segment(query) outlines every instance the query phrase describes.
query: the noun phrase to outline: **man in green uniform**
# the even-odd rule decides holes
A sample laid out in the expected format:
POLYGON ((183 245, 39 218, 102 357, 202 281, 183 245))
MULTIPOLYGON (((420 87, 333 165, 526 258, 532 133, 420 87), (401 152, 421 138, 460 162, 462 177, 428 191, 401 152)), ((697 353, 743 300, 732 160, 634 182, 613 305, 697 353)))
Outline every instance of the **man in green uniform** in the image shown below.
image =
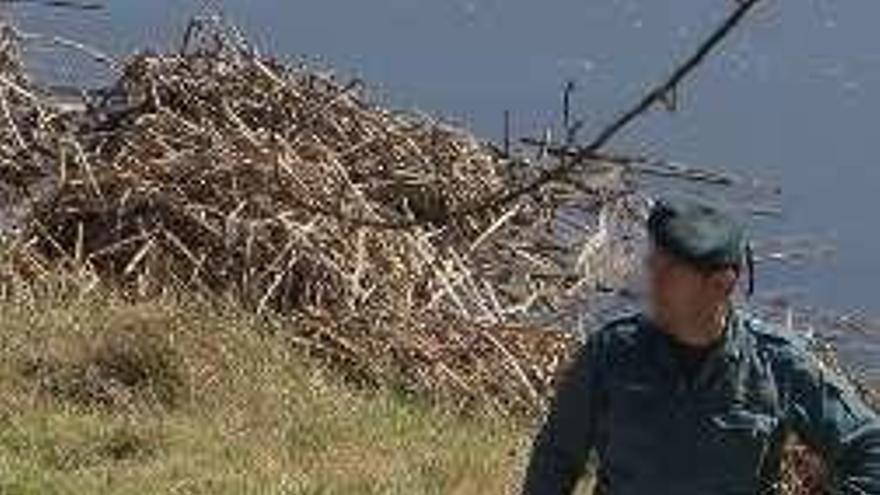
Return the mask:
POLYGON ((708 204, 691 200, 659 201, 647 220, 651 249, 646 261, 650 298, 648 313, 617 321, 591 334, 562 382, 548 418, 536 440, 523 491, 525 495, 571 495, 593 452, 598 463, 596 493, 611 495, 657 495, 773 494, 779 492, 780 464, 784 440, 793 432, 821 454, 827 466, 827 491, 844 495, 880 495, 880 423, 876 414, 845 381, 825 368, 796 336, 759 321, 732 307, 731 298, 748 251, 742 226, 732 216, 708 204))

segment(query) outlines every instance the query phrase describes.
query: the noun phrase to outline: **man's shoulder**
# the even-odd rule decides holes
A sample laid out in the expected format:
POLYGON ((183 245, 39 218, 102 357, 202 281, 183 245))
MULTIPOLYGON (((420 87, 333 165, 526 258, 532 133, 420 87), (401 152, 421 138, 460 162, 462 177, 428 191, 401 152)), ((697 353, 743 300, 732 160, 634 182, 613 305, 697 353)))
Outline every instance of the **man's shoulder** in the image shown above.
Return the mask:
POLYGON ((617 349, 623 349, 627 347, 635 345, 642 341, 645 334, 648 320, 645 316, 639 313, 635 313, 614 319, 606 323, 598 330, 588 337, 602 347, 617 349))
POLYGON ((763 355, 771 359, 777 364, 802 365, 812 362, 815 357, 812 351, 809 338, 803 334, 786 328, 782 326, 752 315, 746 315, 741 317, 742 324, 755 343, 758 351, 763 355))
POLYGON ((598 366, 605 368, 614 363, 619 363, 625 358, 629 359, 640 353, 634 352, 645 341, 644 337, 647 323, 645 317, 637 313, 614 319, 609 321, 587 335, 587 338, 578 355, 577 362, 589 363, 588 368, 598 366))
POLYGON ((790 380, 799 380, 803 384, 832 384, 840 390, 855 394, 853 384, 842 370, 824 360, 821 355, 823 351, 808 337, 802 333, 790 330, 778 325, 772 324, 757 318, 751 318, 745 321, 748 330, 755 338, 758 350, 764 357, 779 376, 783 376, 790 380))
POLYGON ((784 348, 803 349, 808 346, 808 339, 803 335, 761 318, 750 314, 740 314, 740 320, 745 329, 760 345, 773 348, 784 348))

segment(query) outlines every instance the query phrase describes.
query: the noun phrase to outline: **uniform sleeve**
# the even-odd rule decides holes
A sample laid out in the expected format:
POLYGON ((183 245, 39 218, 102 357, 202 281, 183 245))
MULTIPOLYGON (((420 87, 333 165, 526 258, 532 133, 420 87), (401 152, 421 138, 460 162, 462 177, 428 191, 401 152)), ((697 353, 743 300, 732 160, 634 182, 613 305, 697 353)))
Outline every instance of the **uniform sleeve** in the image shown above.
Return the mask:
POLYGON ((880 495, 880 422, 877 415, 846 380, 830 371, 807 351, 793 351, 794 355, 789 357, 788 377, 791 422, 802 439, 823 456, 828 470, 827 482, 831 493, 843 495, 880 495))
POLYGON ((599 404, 601 392, 598 337, 594 335, 583 347, 561 382, 546 421, 536 438, 527 471, 522 495, 570 495, 585 470, 588 456, 594 445, 596 414, 599 404))

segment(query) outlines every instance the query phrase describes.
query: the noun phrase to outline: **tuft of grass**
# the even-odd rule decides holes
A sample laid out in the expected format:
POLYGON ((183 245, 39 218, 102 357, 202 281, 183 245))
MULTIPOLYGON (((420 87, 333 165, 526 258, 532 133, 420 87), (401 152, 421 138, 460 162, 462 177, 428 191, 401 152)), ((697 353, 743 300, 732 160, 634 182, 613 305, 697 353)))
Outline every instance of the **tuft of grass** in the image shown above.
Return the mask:
POLYGON ((200 303, 159 299, 144 303, 128 303, 109 295, 79 297, 44 297, 0 302, 0 464, 0 493, 6 495, 101 493, 113 495, 163 493, 212 494, 485 494, 514 492, 532 432, 529 427, 511 419, 476 413, 466 418, 435 405, 428 405, 389 390, 358 390, 342 382, 320 364, 309 360, 290 336, 293 321, 262 319, 234 310, 200 303))

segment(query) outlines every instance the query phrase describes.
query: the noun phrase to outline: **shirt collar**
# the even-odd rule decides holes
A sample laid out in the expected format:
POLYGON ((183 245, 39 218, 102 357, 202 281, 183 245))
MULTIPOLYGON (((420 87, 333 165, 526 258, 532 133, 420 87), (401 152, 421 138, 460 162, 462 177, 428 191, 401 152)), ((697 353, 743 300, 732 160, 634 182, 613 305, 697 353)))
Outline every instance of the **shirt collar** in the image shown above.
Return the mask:
MULTIPOLYGON (((698 375, 697 382, 702 383, 706 382, 720 370, 728 370, 742 358, 746 330, 744 328, 744 318, 738 310, 732 308, 727 317, 722 344, 714 349, 703 364, 703 368, 698 375)), ((674 372, 680 372, 680 368, 672 353, 670 337, 647 318, 643 319, 650 330, 655 357, 662 366, 674 372)))
POLYGON ((729 358, 734 360, 738 360, 742 357, 744 341, 746 333, 744 327, 744 319, 739 310, 731 308, 728 314, 725 329, 724 342, 721 349, 723 357, 729 358))

